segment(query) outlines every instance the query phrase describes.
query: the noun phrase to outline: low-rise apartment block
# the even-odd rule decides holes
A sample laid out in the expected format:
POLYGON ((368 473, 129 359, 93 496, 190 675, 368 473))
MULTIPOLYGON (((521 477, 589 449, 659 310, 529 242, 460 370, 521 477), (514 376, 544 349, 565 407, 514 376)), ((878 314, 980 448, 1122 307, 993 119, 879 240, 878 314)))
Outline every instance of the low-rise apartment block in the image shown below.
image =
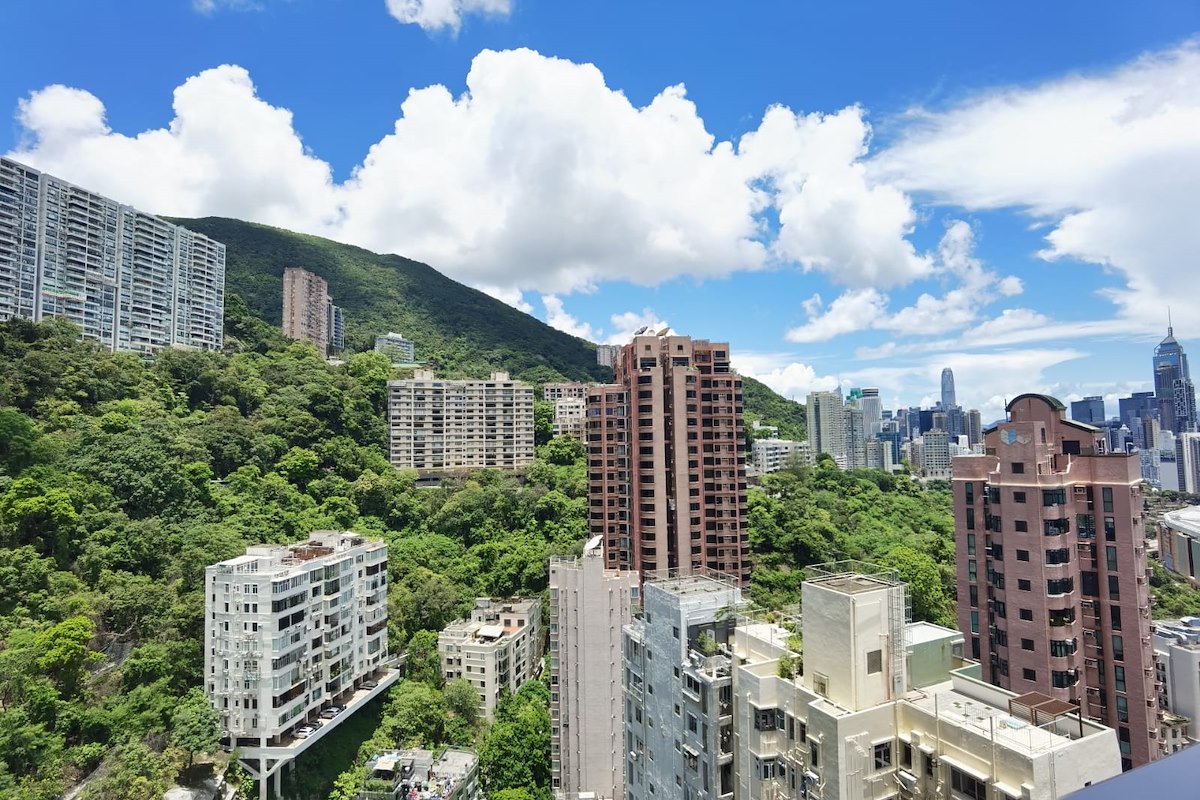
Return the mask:
POLYGON ((1114 730, 1080 717, 1076 707, 1037 693, 1018 695, 980 681, 978 665, 962 659, 963 634, 932 624, 907 622, 906 586, 866 565, 839 564, 815 569, 803 588, 803 618, 785 629, 786 615, 753 616, 743 611, 736 587, 713 576, 693 576, 646 584, 644 617, 626 628, 624 649, 627 746, 626 796, 631 800, 661 797, 761 799, 942 798, 950 800, 1052 800, 1121 772, 1121 758, 1114 730))
POLYGON ((398 333, 391 332, 375 337, 374 351, 383 354, 389 358, 393 365, 400 364, 412 364, 415 360, 415 343, 398 333))
POLYGON ((534 399, 532 386, 510 379, 506 373, 496 372, 487 380, 443 380, 426 370, 418 370, 412 379, 388 381, 389 452, 391 463, 396 467, 434 473, 484 468, 517 469, 531 465, 534 455, 534 399))
POLYGON ((552 403, 562 399, 586 399, 588 386, 582 383, 569 382, 567 383, 548 383, 543 385, 543 399, 548 402, 552 403))
POLYGON ((396 671, 387 669, 387 544, 350 533, 325 531, 312 534, 308 541, 290 546, 266 545, 248 547, 247 554, 206 567, 204 678, 209 698, 220 716, 228 747, 237 749, 265 792, 266 778, 396 678, 396 671))
POLYGON ((439 754, 423 749, 389 750, 376 754, 367 760, 364 786, 357 796, 358 800, 409 800, 414 797, 423 800, 478 800, 482 799, 477 756, 473 751, 457 748, 448 748, 439 754))
POLYGON ((220 350, 222 346, 226 248, 223 244, 12 160, 0 157, 0 320, 19 317, 36 321, 54 317, 68 320, 82 329, 82 336, 111 350, 152 353, 167 347, 220 350))
POLYGON ((541 605, 537 599, 496 600, 478 598, 470 619, 457 621, 446 627, 439 635, 438 648, 445 681, 464 678, 479 691, 481 716, 491 720, 503 692, 514 693, 525 683, 540 674, 542 654, 541 605))
POLYGON ((765 439, 757 439, 752 443, 751 464, 747 471, 759 475, 768 474, 779 470, 794 463, 802 465, 811 464, 811 450, 807 441, 800 441, 769 438, 765 439))

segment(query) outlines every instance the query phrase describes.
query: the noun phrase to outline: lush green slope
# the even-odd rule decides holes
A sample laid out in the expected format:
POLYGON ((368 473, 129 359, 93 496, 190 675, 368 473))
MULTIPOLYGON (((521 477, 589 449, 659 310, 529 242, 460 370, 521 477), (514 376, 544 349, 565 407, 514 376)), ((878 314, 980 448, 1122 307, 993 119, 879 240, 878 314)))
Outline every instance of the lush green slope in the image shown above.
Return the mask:
MULTIPOLYGON (((520 378, 540 383, 565 378, 575 380, 607 380, 612 372, 595 364, 595 345, 564 333, 485 294, 455 282, 425 264, 394 255, 377 255, 361 248, 275 228, 225 218, 179 219, 179 223, 227 244, 227 290, 235 297, 227 310, 227 317, 240 313, 239 302, 253 315, 277 327, 281 322, 282 271, 287 266, 301 266, 326 278, 335 301, 346 310, 348 350, 357 351, 369 349, 376 334, 389 331, 401 333, 416 342, 419 360, 448 375, 480 377, 500 367, 520 378)), ((781 436, 800 436, 804 430, 803 406, 785 399, 755 380, 745 379, 746 416, 781 427, 781 436)))
POLYGON ((224 218, 178 220, 182 224, 227 244, 227 290, 241 297, 250 311, 273 325, 281 324, 282 276, 285 266, 301 266, 327 279, 332 297, 346 312, 348 350, 369 350, 375 335, 393 330, 415 341, 419 360, 448 374, 482 377, 493 369, 506 368, 517 377, 538 381, 558 379, 598 380, 612 374, 595 363, 595 346, 554 329, 504 303, 450 279, 425 264, 394 255, 377 255, 361 248, 275 228, 224 218))

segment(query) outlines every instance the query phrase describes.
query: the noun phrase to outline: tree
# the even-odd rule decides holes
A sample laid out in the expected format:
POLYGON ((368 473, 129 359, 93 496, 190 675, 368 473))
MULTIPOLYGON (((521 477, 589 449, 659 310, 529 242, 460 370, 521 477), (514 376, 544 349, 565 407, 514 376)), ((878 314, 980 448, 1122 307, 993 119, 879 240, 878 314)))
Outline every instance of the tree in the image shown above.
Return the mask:
POLYGON ((195 752, 210 753, 216 750, 220 742, 220 718, 216 710, 210 704, 203 688, 195 687, 180 699, 172 716, 172 738, 175 744, 188 753, 188 767, 192 765, 195 752))
POLYGON ((438 632, 431 630, 419 630, 410 637, 406 650, 406 668, 408 677, 413 681, 417 681, 437 688, 442 682, 442 673, 439 654, 437 648, 438 632))
POLYGON ((474 686, 464 678, 457 678, 448 682, 443 689, 447 704, 450 710, 463 719, 470 725, 474 725, 477 721, 479 716, 480 696, 474 686))
POLYGON ((50 677, 64 696, 71 697, 78 693, 86 677, 88 667, 103 660, 103 655, 89 649, 88 644, 95 634, 92 622, 85 617, 72 617, 37 634, 35 644, 41 654, 37 661, 38 667, 50 677))
POLYGON ((534 427, 535 445, 543 445, 549 442, 553 436, 553 420, 555 412, 554 404, 546 401, 534 399, 534 427))

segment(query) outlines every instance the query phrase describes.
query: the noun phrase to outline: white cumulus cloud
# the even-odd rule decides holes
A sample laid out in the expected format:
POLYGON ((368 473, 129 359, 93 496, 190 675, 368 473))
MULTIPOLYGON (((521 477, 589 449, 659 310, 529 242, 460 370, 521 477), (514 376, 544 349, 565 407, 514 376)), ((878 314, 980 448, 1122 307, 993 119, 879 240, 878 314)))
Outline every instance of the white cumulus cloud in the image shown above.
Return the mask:
POLYGON ((682 86, 666 87, 644 107, 635 106, 593 66, 515 50, 477 54, 466 77, 466 91, 456 96, 440 85, 409 90, 392 132, 372 146, 346 183, 334 184, 328 163, 306 148, 289 111, 259 96, 249 74, 240 66, 222 65, 190 78, 175 91, 173 116, 159 127, 132 134, 109 129, 102 100, 77 89, 55 86, 33 92, 18 109, 23 142, 13 157, 152 212, 183 216, 231 216, 286 227, 426 261, 449 275, 525 308, 524 291, 560 296, 618 279, 651 286, 682 276, 701 279, 795 262, 847 286, 900 285, 928 272, 931 256, 916 254, 907 238, 914 212, 902 193, 871 182, 862 166, 870 131, 858 107, 827 115, 799 115, 782 108, 769 109, 758 129, 736 141, 717 141, 682 86), (776 231, 767 219, 774 211, 782 224, 776 231))
POLYGON ((1118 271, 1126 281, 1126 291, 1108 293, 1132 331, 1161 330, 1167 301, 1189 308, 1181 326, 1191 336, 1200 332, 1200 294, 1179 292, 1179 279, 1200 249, 1200 226, 1195 225, 1194 202, 1200 179, 1200 44, 1194 41, 1174 49, 1145 56, 1107 72, 1071 76, 1035 85, 988 92, 946 110, 914 110, 900 141, 876 158, 871 172, 877 179, 891 181, 908 191, 930 194, 935 200, 972 209, 1018 208, 1048 226, 1044 259, 1078 259, 1118 271))
POLYGON ((556 329, 592 342, 599 338, 600 332, 593 329, 589 323, 579 321, 572 315, 565 310, 563 302, 560 298, 554 295, 542 295, 541 300, 546 312, 546 323, 556 329))
POLYGON ((460 30, 464 17, 474 14, 497 17, 508 16, 512 9, 512 0, 387 0, 387 7, 390 14, 401 23, 417 25, 427 31, 448 30, 455 34, 460 30))

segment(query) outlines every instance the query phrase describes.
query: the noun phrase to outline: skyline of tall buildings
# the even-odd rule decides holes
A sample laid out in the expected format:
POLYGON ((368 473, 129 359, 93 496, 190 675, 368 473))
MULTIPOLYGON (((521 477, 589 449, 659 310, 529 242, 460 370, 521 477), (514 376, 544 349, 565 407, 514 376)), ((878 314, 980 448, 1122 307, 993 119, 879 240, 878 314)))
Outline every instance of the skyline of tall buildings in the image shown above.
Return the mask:
POLYGON ((218 351, 222 348, 226 245, 8 158, 0 157, 0 320, 16 317, 37 321, 47 318, 64 318, 80 328, 84 339, 92 340, 113 351, 130 351, 151 354, 169 346, 218 351))
POLYGON ((588 462, 589 529, 592 536, 602 536, 607 567, 636 570, 644 577, 664 571, 685 574, 708 568, 749 581, 746 505, 746 445, 742 421, 743 405, 742 380, 732 368, 728 344, 666 333, 637 335, 617 354, 613 383, 590 386, 587 395, 586 441, 588 462))
POLYGON ((954 458, 953 477, 959 627, 967 638, 970 656, 983 664, 983 679, 1019 693, 1038 692, 1080 707, 1088 717, 1117 729, 1124 769, 1145 763, 1159 756, 1161 718, 1158 711, 1150 636, 1149 570, 1143 526, 1141 466, 1137 455, 1110 451, 1099 428, 1067 419, 1063 403, 1046 395, 1022 394, 1007 404, 1008 419, 985 433, 987 454, 954 458))

